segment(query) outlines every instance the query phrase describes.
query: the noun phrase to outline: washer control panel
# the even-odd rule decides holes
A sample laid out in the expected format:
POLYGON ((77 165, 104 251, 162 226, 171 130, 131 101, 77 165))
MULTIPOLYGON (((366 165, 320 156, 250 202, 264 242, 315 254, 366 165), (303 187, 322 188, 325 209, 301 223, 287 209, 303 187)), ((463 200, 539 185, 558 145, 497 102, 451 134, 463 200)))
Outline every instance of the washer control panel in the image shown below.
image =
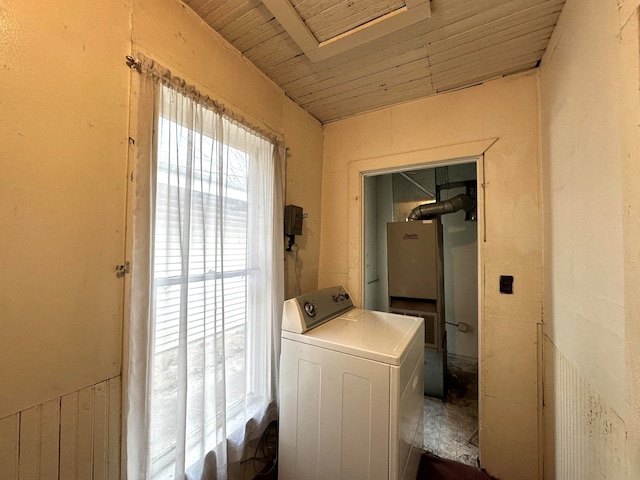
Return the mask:
POLYGON ((351 297, 343 286, 334 286, 299 296, 285 301, 283 315, 283 330, 290 331, 296 333, 304 333, 349 310, 354 307, 351 297))

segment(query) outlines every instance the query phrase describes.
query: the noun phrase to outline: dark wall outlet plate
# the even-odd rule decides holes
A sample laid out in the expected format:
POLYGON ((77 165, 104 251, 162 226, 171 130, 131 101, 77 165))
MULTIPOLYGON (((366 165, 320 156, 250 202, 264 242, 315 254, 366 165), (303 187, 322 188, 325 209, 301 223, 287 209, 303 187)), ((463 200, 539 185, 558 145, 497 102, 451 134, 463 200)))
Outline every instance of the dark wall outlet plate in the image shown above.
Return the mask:
POLYGON ((500 293, 507 294, 513 294, 513 285, 514 277, 509 275, 501 275, 500 278, 500 293))

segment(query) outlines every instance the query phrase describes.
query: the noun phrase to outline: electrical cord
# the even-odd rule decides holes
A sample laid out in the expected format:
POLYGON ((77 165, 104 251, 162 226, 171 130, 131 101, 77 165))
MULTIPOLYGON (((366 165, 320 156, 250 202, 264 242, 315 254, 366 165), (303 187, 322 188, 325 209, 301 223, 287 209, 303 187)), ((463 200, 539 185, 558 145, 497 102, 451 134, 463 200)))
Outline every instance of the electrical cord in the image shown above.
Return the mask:
POLYGON ((456 323, 448 322, 444 322, 448 325, 451 325, 456 327, 459 331, 464 332, 468 332, 470 328, 470 326, 466 323, 462 322, 456 323))
POLYGON ((242 461, 241 463, 246 463, 252 461, 254 470, 257 476, 266 476, 272 473, 276 469, 278 454, 278 423, 274 419, 267 427, 261 436, 254 451, 254 455, 251 457, 242 461), (256 463, 258 462, 265 465, 261 470, 258 470, 256 463))
POLYGON ((300 295, 299 290, 300 290, 299 267, 298 263, 299 261, 299 246, 294 243, 291 247, 291 251, 294 258, 294 275, 295 279, 294 292, 294 296, 296 297, 300 295))

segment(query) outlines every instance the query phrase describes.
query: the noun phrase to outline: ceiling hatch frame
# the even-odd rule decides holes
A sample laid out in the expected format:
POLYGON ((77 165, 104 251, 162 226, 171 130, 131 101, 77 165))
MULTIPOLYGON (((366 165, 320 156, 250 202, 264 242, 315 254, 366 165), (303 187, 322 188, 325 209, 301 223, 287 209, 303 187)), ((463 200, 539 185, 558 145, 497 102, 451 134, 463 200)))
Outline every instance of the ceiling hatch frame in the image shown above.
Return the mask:
POLYGON ((325 41, 319 42, 288 0, 262 0, 264 4, 307 56, 314 63, 322 61, 357 47, 424 20, 431 18, 430 0, 405 0, 405 6, 399 8, 325 41))

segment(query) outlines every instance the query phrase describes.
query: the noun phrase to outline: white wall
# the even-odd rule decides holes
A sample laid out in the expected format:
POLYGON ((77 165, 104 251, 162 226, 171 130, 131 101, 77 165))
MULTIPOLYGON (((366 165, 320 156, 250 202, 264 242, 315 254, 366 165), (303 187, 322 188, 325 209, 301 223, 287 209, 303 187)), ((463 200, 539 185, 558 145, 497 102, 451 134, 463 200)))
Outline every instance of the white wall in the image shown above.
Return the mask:
MULTIPOLYGON (((443 246, 445 301, 445 315, 448 353, 477 361, 478 356, 478 247, 477 222, 466 222, 464 211, 452 214, 440 216, 443 229, 443 246), (469 327, 468 331, 462 331, 450 323, 466 323, 469 327)), ((441 199, 445 200, 466 192, 464 187, 441 190, 441 199)))
POLYGON ((377 195, 378 207, 378 222, 377 226, 378 244, 378 261, 379 291, 379 298, 378 309, 385 312, 388 311, 389 305, 388 271, 387 242, 387 223, 393 221, 393 192, 392 177, 388 175, 376 176, 378 189, 377 195))
POLYGON ((484 167, 479 171, 481 220, 479 226, 481 277, 479 305, 480 323, 480 460, 490 473, 503 480, 539 479, 538 407, 538 326, 541 321, 542 291, 541 273, 542 259, 541 209, 538 161, 538 86, 535 72, 488 82, 483 85, 388 108, 325 125, 321 241, 319 286, 344 283, 358 305, 362 297, 362 173, 434 166, 440 162, 484 154, 484 167), (501 273, 515 276, 514 295, 501 295, 497 289, 501 273))
POLYGON ((364 199, 365 203, 364 208, 365 243, 364 262, 364 286, 363 309, 378 310, 380 302, 380 284, 384 281, 380 278, 379 265, 380 246, 378 238, 378 226, 379 220, 378 203, 378 179, 381 177, 364 177, 364 199))
POLYGON ((545 312, 546 360, 546 468, 551 478, 638 478, 638 348, 638 275, 637 250, 640 243, 637 212, 639 188, 638 151, 639 99, 637 2, 609 2, 568 0, 542 62, 540 73, 541 129, 544 199, 545 312), (581 456, 584 462, 571 461, 581 456))

